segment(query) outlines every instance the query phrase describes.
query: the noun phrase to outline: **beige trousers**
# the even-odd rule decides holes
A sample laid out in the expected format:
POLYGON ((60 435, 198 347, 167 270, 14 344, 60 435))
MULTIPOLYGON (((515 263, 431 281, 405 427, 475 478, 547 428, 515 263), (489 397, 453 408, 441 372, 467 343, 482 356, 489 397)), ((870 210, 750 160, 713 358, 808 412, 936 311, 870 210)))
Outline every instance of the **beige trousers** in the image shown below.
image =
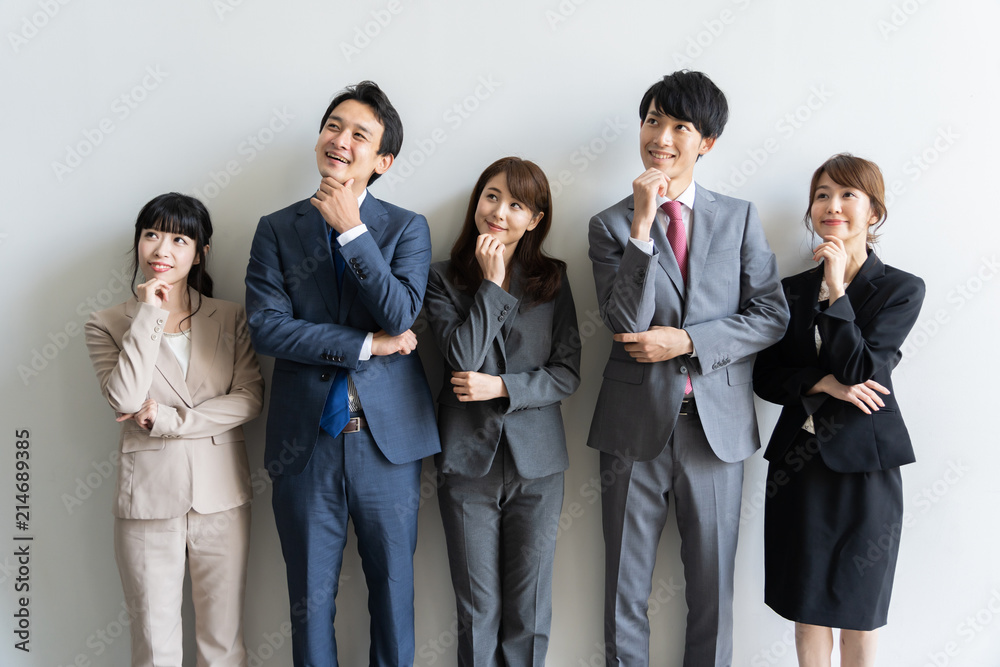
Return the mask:
POLYGON ((181 517, 159 520, 115 519, 115 553, 130 617, 132 667, 181 667, 183 650, 181 613, 185 560, 189 563, 196 625, 197 667, 244 667, 248 659, 243 639, 243 612, 249 543, 250 507, 248 503, 239 507, 213 514, 201 514, 193 510, 181 517))

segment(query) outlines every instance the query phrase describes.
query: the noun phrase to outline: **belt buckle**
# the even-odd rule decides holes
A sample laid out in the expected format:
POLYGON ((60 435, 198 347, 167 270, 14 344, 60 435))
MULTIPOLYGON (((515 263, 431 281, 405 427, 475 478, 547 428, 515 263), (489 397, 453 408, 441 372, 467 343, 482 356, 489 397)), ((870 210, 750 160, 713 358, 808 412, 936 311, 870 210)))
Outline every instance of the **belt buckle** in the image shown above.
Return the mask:
POLYGON ((361 430, 361 417, 354 417, 349 419, 349 420, 342 432, 344 434, 355 433, 361 430))

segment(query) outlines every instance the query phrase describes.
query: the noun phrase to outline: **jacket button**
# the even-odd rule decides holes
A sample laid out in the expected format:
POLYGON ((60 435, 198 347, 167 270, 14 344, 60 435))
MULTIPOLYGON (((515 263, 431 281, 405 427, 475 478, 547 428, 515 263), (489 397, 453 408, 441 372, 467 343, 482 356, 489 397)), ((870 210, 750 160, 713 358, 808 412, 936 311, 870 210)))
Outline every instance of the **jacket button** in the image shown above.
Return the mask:
POLYGON ((163 318, 159 318, 155 321, 158 322, 156 323, 161 325, 164 324, 164 320, 163 318))
POLYGON ((349 259, 350 263, 351 264, 356 266, 358 263, 358 259, 355 257, 353 257, 349 259))
POLYGON ((321 381, 327 381, 330 379, 330 375, 331 374, 323 372, 320 377, 321 381))
POLYGON ((158 339, 158 335, 154 333, 154 334, 151 335, 151 339, 153 340, 157 340, 158 339))
POLYGON ((344 361, 344 357, 341 355, 339 355, 334 358, 334 361, 340 363, 344 361))
POLYGON ((501 361, 498 361, 498 369, 502 371, 505 370, 505 363, 503 360, 499 360, 501 361))
POLYGON ((505 304, 503 309, 505 312, 510 310, 510 306, 509 304, 505 304))
POLYGON ((360 273, 359 272, 358 279, 362 281, 366 279, 366 275, 362 273, 360 273))
POLYGON ((498 316, 498 321, 500 321, 500 322, 504 321, 505 317, 502 313, 501 315, 498 316))
POLYGON ((161 327, 158 326, 153 328, 154 332, 159 332, 162 330, 161 327))
POLYGON ((678 368, 680 374, 687 374, 687 368, 684 366, 682 366, 678 368))

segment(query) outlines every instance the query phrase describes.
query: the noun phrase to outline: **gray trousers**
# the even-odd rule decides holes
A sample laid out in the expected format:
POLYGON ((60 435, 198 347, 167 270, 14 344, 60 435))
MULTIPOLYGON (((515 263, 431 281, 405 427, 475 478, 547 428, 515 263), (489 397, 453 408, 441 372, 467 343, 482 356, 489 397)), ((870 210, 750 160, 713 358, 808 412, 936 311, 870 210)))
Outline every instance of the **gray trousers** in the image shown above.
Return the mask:
POLYGON ((470 478, 451 475, 443 476, 439 492, 439 504, 445 533, 458 617, 458 664, 462 667, 504 665, 522 667, 544 665, 549 640, 553 562, 563 495, 563 472, 536 479, 525 479, 518 474, 506 443, 502 438, 493 465, 483 478, 470 478))
POLYGON ((636 462, 602 452, 600 456, 603 525, 605 541, 605 630, 607 666, 640 667, 648 666, 650 622, 647 613, 658 543, 667 517, 668 495, 673 492, 681 544, 681 555, 685 578, 685 596, 688 608, 684 661, 684 667, 729 667, 732 661, 733 583, 742 491, 743 462, 724 463, 712 451, 697 416, 680 416, 671 438, 657 458, 646 462, 636 462))

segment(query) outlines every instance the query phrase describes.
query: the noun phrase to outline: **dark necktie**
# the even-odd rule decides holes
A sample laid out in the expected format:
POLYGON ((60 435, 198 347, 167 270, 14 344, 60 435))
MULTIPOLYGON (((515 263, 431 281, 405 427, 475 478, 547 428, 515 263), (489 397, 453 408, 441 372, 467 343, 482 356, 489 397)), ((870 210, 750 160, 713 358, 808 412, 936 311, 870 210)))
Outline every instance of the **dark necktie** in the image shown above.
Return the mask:
MULTIPOLYGON (((323 410, 320 422, 321 427, 333 437, 338 436, 347 424, 350 418, 350 412, 348 394, 348 373, 346 369, 339 368, 335 376, 323 410)), ((338 244, 336 240, 339 235, 331 230, 330 241, 330 247, 334 262, 337 281, 338 294, 342 293, 343 278, 346 264, 338 248, 338 244)))

